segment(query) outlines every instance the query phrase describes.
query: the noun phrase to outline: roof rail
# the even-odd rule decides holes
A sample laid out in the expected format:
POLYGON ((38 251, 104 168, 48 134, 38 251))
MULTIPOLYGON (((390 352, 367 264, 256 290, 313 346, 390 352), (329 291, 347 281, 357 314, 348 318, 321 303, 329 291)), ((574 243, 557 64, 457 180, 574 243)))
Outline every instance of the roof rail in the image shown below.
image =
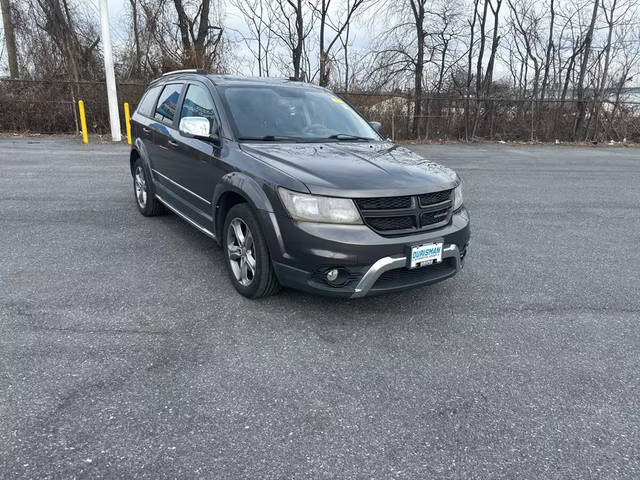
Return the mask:
POLYGON ((203 74, 207 74, 209 73, 205 70, 201 69, 182 69, 180 70, 170 71, 162 74, 163 78, 165 76, 176 74, 188 73, 203 74))

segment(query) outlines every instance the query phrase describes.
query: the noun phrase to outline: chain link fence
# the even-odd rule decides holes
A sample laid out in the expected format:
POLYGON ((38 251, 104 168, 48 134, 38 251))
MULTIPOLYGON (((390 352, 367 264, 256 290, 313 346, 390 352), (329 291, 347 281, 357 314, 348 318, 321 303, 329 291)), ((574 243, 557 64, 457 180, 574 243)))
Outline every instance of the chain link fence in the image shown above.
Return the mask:
MULTIPOLYGON (((426 96, 421 101, 421 115, 414 116, 414 101, 411 94, 403 92, 384 93, 370 92, 337 93, 370 120, 380 121, 383 126, 383 135, 396 140, 437 141, 458 140, 559 141, 623 141, 640 143, 640 102, 603 100, 599 103, 587 98, 583 103, 585 114, 582 131, 577 135, 574 131, 579 104, 574 100, 561 101, 557 100, 533 101, 529 99, 426 96)), ((109 132, 109 118, 105 82, 91 82, 12 80, 0 80, 0 132, 74 133, 79 131, 77 100, 84 100, 89 132, 103 134, 109 132)), ((147 87, 144 83, 117 83, 118 101, 122 117, 122 104, 127 101, 133 110, 147 87)))

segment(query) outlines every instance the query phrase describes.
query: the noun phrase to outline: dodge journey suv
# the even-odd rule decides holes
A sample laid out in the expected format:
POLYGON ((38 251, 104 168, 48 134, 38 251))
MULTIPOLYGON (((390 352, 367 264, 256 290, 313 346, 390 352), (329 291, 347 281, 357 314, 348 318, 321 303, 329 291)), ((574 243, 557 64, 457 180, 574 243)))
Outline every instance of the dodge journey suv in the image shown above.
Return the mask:
POLYGON ((166 208, 221 244, 231 282, 243 296, 254 298, 275 294, 281 286, 337 297, 361 297, 430 284, 452 277, 462 268, 470 236, 469 215, 464 207, 461 180, 455 173, 379 136, 380 123, 367 121, 338 96, 318 86, 287 80, 240 78, 207 74, 196 69, 171 72, 151 83, 132 117, 132 146, 130 164, 137 207, 144 216, 160 215, 166 208))

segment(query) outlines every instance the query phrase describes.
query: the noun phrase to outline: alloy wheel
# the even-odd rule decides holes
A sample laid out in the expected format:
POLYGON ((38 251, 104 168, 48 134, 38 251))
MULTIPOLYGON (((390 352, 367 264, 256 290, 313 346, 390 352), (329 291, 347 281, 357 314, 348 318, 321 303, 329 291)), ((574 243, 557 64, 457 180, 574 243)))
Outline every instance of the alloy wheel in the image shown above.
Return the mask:
POLYGON ((253 236, 247 224, 241 219, 236 217, 230 222, 227 234, 227 252, 229 259, 231 268, 236 279, 241 285, 246 286, 250 285, 255 278, 256 266, 256 258, 255 254, 253 236))
POLYGON ((140 166, 138 166, 135 172, 134 182, 135 186, 135 191, 137 202, 141 209, 145 209, 147 202, 147 186, 144 174, 143 168, 140 166))

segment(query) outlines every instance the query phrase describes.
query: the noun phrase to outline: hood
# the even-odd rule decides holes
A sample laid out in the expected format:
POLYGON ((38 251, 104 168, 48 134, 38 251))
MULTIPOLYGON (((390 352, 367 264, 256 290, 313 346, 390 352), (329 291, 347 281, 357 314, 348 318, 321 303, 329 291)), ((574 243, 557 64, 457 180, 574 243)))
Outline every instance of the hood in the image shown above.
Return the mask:
POLYGON ((243 143, 241 149, 304 183, 312 194, 355 198, 364 197, 409 195, 432 192, 452 188, 460 181, 454 171, 430 161, 403 147, 399 147, 390 143, 344 142, 326 143, 243 143))

